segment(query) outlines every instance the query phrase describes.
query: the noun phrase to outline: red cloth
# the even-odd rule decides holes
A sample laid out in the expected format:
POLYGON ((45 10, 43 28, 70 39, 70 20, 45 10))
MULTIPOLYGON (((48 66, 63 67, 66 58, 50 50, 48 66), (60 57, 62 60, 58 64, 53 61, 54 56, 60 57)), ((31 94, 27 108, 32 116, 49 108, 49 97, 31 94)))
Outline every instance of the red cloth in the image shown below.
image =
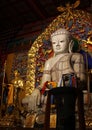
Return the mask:
POLYGON ((48 81, 46 81, 43 86, 42 91, 41 89, 41 94, 44 94, 46 87, 48 83, 48 81))

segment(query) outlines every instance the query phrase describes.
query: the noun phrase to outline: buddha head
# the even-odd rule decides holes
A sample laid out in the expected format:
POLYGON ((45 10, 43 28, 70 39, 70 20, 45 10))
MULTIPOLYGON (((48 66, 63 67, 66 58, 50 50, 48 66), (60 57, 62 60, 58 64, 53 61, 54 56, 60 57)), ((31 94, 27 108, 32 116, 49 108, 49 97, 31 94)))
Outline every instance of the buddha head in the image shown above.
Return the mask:
POLYGON ((15 70, 14 72, 14 76, 17 77, 21 74, 17 71, 19 70, 15 70))
POLYGON ((72 51, 72 50, 74 43, 72 39, 72 37, 70 33, 70 32, 65 29, 59 28, 61 29, 56 30, 55 32, 51 34, 51 39, 53 50, 55 54, 55 55, 63 53, 71 53, 72 51))

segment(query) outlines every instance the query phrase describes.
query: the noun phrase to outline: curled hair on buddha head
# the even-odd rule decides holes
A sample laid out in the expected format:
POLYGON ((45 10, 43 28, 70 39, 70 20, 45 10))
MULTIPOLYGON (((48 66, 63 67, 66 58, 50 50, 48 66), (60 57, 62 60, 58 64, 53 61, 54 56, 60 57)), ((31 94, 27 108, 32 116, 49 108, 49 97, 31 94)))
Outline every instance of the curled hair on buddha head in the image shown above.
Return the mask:
POLYGON ((69 46, 69 53, 71 53, 73 49, 74 43, 73 38, 70 32, 68 31, 64 28, 59 28, 61 29, 58 29, 51 34, 51 40, 52 38, 53 37, 59 35, 64 35, 62 34, 67 35, 67 39, 69 46))
POLYGON ((69 36, 71 36, 70 32, 63 28, 60 28, 56 30, 51 34, 51 37, 58 35, 60 35, 61 33, 61 35, 65 34, 69 36))

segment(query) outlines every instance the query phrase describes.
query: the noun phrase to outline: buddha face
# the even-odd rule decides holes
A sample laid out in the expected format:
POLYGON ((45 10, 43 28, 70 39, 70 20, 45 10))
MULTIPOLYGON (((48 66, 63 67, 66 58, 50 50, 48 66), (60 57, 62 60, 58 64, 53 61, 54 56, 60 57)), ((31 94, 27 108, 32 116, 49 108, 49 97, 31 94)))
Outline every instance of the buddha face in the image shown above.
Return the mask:
POLYGON ((53 50, 55 54, 66 53, 69 51, 69 39, 67 35, 65 34, 57 34, 59 35, 55 35, 51 38, 53 50))
POLYGON ((16 77, 19 76, 19 73, 16 69, 14 72, 14 76, 16 77))

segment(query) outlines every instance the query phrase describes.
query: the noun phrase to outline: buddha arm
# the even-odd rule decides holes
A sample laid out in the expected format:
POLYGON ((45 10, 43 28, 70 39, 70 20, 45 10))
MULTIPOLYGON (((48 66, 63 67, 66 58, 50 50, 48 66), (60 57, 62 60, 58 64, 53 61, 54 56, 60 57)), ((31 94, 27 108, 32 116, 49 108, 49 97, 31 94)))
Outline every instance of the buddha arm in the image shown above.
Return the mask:
POLYGON ((79 85, 78 83, 79 87, 84 88, 86 84, 85 85, 86 81, 86 74, 85 70, 86 72, 85 67, 84 60, 82 55, 77 53, 75 53, 72 58, 73 60, 73 65, 74 71, 78 79, 78 81, 79 85))
POLYGON ((50 67, 50 62, 47 60, 45 63, 43 74, 41 82, 40 89, 42 89, 45 82, 50 81, 51 81, 51 76, 50 71, 51 65, 50 67))

